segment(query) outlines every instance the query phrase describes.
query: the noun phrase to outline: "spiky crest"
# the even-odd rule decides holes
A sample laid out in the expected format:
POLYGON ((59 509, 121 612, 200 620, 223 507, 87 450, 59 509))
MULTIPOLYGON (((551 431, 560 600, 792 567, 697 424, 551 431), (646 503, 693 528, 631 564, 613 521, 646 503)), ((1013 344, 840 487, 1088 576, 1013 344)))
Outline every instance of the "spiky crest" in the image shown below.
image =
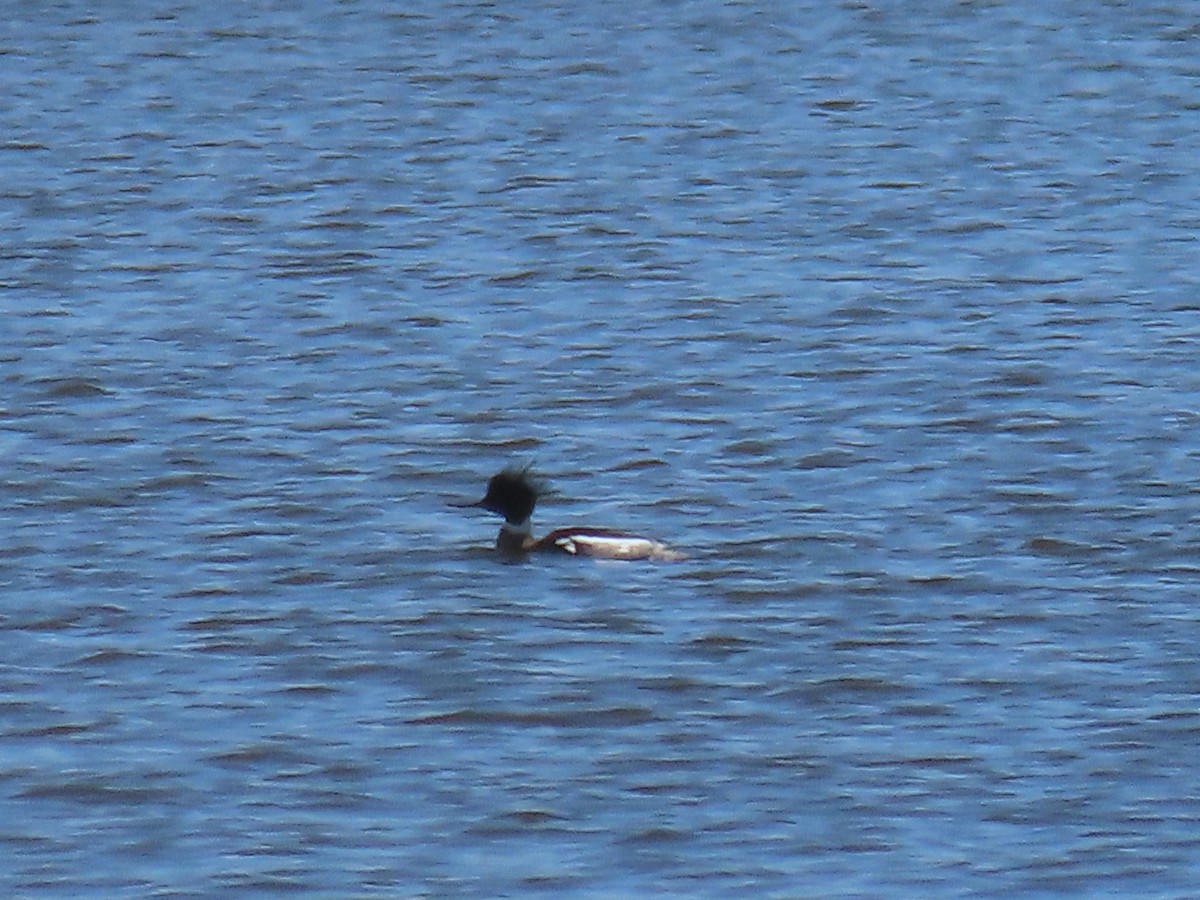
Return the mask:
POLYGON ((534 510, 538 499, 545 491, 545 483, 532 473, 530 464, 523 466, 510 466, 493 476, 489 481, 485 495, 478 505, 484 508, 504 516, 507 522, 514 524, 520 524, 529 520, 534 510))

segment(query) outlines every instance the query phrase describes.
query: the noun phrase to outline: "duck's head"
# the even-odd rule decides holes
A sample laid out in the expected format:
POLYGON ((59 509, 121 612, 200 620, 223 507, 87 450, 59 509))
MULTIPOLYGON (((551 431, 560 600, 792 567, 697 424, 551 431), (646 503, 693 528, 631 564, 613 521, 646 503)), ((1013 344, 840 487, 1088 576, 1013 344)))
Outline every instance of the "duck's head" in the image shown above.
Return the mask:
POLYGON ((513 524, 525 523, 531 516, 539 497, 545 490, 544 483, 532 474, 530 465, 521 467, 509 466, 489 479, 485 495, 481 500, 468 505, 482 508, 504 516, 506 522, 513 524))

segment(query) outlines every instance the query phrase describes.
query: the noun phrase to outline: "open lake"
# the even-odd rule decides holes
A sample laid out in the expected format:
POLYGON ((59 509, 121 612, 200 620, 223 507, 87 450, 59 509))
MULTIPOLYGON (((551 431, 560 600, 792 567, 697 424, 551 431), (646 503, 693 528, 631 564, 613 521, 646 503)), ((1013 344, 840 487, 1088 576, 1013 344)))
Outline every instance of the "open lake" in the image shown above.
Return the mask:
POLYGON ((0 3, 0 895, 7 897, 566 898, 1196 896, 1200 872, 1200 17, 1187 2, 650 2, 0 3), (450 503, 475 499, 502 465, 532 461, 553 485, 534 527, 582 522, 641 530, 686 551, 686 561, 656 564, 544 558, 505 564, 491 550, 498 521, 450 503))

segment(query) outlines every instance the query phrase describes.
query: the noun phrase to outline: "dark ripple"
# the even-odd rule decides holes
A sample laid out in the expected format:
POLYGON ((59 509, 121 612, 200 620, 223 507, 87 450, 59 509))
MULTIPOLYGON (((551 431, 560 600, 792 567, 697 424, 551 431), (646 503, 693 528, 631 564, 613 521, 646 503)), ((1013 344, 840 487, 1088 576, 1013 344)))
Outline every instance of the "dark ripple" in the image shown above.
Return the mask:
POLYGON ((654 715, 649 709, 641 707, 625 707, 621 708, 606 708, 523 711, 466 709, 420 717, 410 720, 412 724, 491 725, 525 727, 598 728, 621 727, 641 725, 654 719, 654 715))

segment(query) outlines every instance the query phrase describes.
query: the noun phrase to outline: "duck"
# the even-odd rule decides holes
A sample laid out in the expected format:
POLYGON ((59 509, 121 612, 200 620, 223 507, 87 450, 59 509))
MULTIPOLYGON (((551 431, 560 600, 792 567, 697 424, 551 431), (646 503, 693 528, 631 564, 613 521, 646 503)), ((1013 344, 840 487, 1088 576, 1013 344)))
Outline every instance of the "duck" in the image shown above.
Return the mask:
POLYGON ((558 528, 540 537, 535 537, 532 528, 532 515, 539 499, 547 493, 546 482, 533 473, 531 465, 507 467, 490 478, 483 498, 478 501, 458 504, 463 507, 480 508, 504 517, 495 544, 496 552, 507 558, 523 558, 535 553, 549 553, 622 560, 679 560, 684 558, 682 554, 657 539, 609 528, 584 526, 558 528))

